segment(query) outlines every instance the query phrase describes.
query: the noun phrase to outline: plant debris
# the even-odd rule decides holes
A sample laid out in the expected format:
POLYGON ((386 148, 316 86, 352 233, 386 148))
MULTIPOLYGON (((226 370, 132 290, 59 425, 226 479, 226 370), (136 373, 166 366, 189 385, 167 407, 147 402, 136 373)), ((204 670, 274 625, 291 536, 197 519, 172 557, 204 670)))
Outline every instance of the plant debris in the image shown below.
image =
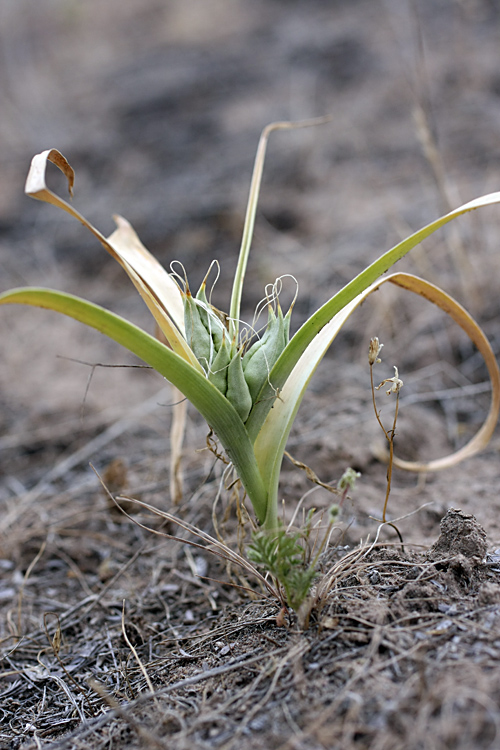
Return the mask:
POLYGON ((323 748, 423 747, 430 731, 436 748, 490 747, 496 731, 494 704, 500 697, 500 677, 492 667, 500 657, 500 568, 486 554, 485 532, 470 514, 451 509, 441 521, 441 536, 428 552, 406 551, 387 544, 331 548, 321 559, 321 577, 329 579, 328 591, 311 615, 309 629, 302 633, 293 617, 288 627, 278 626, 279 603, 266 598, 244 603, 217 559, 193 560, 204 577, 196 576, 182 546, 138 535, 138 528, 106 510, 82 535, 81 549, 70 543, 70 526, 60 527, 23 580, 6 564, 2 572, 4 591, 17 590, 17 606, 6 611, 7 632, 3 633, 0 690, 3 719, 0 747, 12 749, 108 747, 213 748, 323 748), (108 548, 110 574, 103 575, 86 562, 96 537, 102 538, 105 526, 115 528, 115 541, 108 548), (385 744, 373 745, 382 736, 385 744))

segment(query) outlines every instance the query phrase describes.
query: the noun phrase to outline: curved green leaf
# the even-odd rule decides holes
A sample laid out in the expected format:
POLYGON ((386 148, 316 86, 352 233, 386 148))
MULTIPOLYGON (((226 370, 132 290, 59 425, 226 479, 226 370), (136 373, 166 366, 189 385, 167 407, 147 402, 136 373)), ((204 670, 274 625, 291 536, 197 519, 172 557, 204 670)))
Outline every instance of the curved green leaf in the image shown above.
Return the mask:
POLYGON ((263 130, 260 137, 254 164, 240 250, 232 288, 229 317, 229 329, 230 339, 238 338, 240 309, 243 286, 253 233, 260 189, 268 140, 272 132, 276 130, 286 130, 314 126, 325 123, 331 120, 331 115, 317 118, 294 122, 286 121, 279 121, 268 124, 263 130))
POLYGON ((489 441, 497 423, 500 407, 500 373, 494 354, 488 341, 481 329, 465 309, 450 296, 434 285, 411 274, 397 273, 383 278, 371 285, 347 305, 324 327, 307 348, 292 371, 272 409, 268 414, 254 444, 254 449, 260 472, 268 488, 271 507, 273 497, 277 497, 279 477, 283 455, 290 430, 309 382, 317 366, 346 320, 367 297, 387 281, 422 296, 438 306, 457 322, 475 344, 485 360, 492 384, 492 393, 489 413, 483 425, 476 435, 461 449, 447 456, 424 463, 416 463, 394 459, 394 463, 401 468, 416 471, 436 471, 450 467, 482 450, 489 441))
POLYGON ((99 306, 69 294, 41 288, 24 288, 12 290, 0 295, 0 304, 25 304, 48 309, 64 314, 94 328, 123 346, 150 365, 180 390, 203 416, 219 438, 238 474, 254 507, 258 520, 263 521, 266 513, 267 493, 260 474, 246 429, 233 406, 203 375, 183 358, 149 334, 123 318, 99 306))
POLYGON ((269 381, 262 390, 246 423, 247 430, 251 440, 255 440, 263 423, 274 402, 274 395, 277 390, 281 389, 298 361, 313 339, 333 317, 388 270, 414 247, 438 229, 459 216, 481 207, 500 203, 500 191, 483 196, 465 204, 428 225, 396 245, 364 270, 328 301, 306 321, 293 337, 270 373, 269 381))

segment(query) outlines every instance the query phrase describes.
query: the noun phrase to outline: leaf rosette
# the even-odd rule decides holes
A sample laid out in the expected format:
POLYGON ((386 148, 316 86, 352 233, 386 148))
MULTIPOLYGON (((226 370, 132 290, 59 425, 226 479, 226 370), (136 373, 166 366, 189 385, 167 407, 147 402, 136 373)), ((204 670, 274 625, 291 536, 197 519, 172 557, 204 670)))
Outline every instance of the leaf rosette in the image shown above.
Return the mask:
POLYGON ((34 156, 25 186, 27 195, 60 208, 81 222, 124 269, 151 312, 162 335, 156 338, 118 315, 88 301, 62 292, 38 288, 15 289, 0 295, 0 304, 26 304, 54 310, 76 319, 115 340, 157 370, 189 399, 218 437, 251 502, 260 525, 266 530, 278 529, 278 487, 281 464, 290 430, 312 375, 346 320, 370 294, 388 283, 420 295, 447 312, 466 332, 485 359, 492 385, 490 411, 480 430, 463 448, 448 456, 422 464, 395 460, 395 464, 409 470, 434 471, 451 466, 481 450, 489 440, 497 422, 500 405, 500 373, 490 345, 477 323, 451 296, 423 279, 405 273, 384 274, 421 241, 454 219, 477 208, 500 203, 500 192, 480 197, 446 214, 396 245, 361 272, 313 314, 290 338, 291 307, 284 316, 276 294, 267 302, 267 324, 261 336, 250 342, 240 334, 240 309, 242 290, 250 249, 267 142, 271 131, 319 123, 317 119, 303 123, 276 122, 264 128, 257 151, 238 263, 234 279, 228 315, 219 313, 206 296, 206 279, 194 297, 185 281, 184 289, 145 248, 128 221, 116 215, 116 230, 106 238, 85 217, 47 187, 45 177, 49 161, 65 174, 72 195, 75 173, 66 158, 54 148, 34 156))

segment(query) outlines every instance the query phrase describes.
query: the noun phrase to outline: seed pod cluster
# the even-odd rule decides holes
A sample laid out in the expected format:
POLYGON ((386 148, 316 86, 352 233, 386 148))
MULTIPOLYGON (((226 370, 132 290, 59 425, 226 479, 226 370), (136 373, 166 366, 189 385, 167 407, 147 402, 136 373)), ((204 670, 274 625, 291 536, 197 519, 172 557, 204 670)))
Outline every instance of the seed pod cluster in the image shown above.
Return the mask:
POLYGON ((221 313, 212 306, 206 297, 205 280, 194 298, 187 285, 183 294, 186 337, 188 343, 207 375, 208 380, 229 400, 242 420, 246 422, 256 398, 269 377, 269 373, 289 341, 291 307, 284 317, 278 301, 275 310, 270 302, 268 306, 268 318, 265 333, 244 352, 245 346, 229 340, 229 334, 221 313))
POLYGON ((268 307, 268 322, 263 336, 250 347, 243 358, 243 369, 246 381, 249 387, 253 403, 268 378, 270 372, 288 342, 291 308, 284 317, 278 301, 276 313, 270 303, 268 307))
POLYGON ((203 282, 196 296, 192 296, 188 286, 183 294, 184 306, 184 319, 187 342, 205 371, 210 373, 212 363, 220 349, 227 332, 224 324, 206 298, 205 287, 205 282, 203 282))

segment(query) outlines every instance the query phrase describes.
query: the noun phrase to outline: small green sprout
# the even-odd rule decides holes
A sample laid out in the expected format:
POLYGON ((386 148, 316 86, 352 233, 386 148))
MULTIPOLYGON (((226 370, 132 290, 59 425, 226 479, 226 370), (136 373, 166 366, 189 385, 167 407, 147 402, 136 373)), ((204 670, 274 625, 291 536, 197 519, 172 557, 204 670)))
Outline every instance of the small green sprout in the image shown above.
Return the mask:
POLYGON ((274 578, 277 588, 281 587, 283 592, 283 606, 292 608, 299 615, 299 622, 305 623, 311 608, 302 608, 308 598, 312 584, 318 574, 317 567, 320 557, 329 541, 332 529, 338 518, 341 506, 347 495, 348 490, 352 490, 360 473, 348 467, 337 483, 337 488, 342 494, 339 504, 332 504, 326 512, 327 526, 320 525, 324 514, 320 512, 320 520, 315 520, 315 507, 309 510, 299 530, 292 532, 282 526, 272 534, 261 531, 254 533, 247 551, 248 558, 257 565, 262 567, 274 578))
POLYGON ((255 564, 262 567, 283 587, 285 603, 294 610, 298 610, 308 594, 312 583, 316 575, 315 565, 306 565, 305 549, 300 542, 302 535, 299 531, 291 535, 282 527, 271 535, 264 532, 259 532, 253 535, 247 551, 248 559, 255 564))

